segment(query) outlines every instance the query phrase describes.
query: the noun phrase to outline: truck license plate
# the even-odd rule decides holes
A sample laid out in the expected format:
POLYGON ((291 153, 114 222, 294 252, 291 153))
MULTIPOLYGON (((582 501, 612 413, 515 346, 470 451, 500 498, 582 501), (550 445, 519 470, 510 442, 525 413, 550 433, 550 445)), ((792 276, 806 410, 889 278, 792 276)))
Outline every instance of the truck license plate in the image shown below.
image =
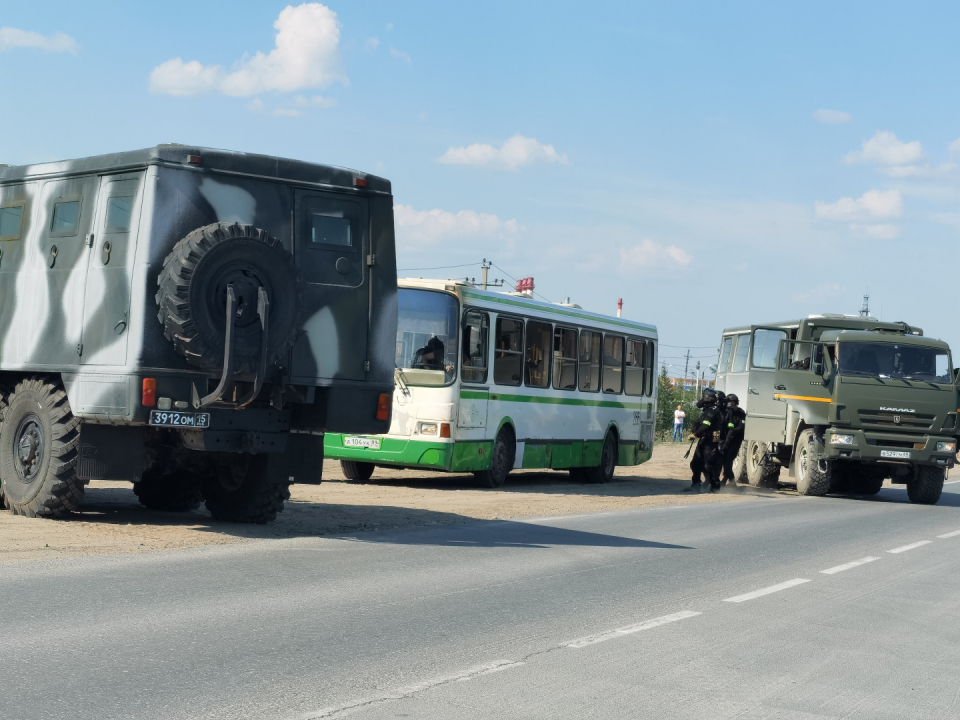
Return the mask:
POLYGON ((362 447, 377 450, 379 450, 381 445, 381 440, 378 438, 373 438, 353 437, 349 436, 343 438, 343 445, 346 447, 362 447))
POLYGON ((197 413, 185 412, 152 410, 150 414, 149 426, 172 427, 208 428, 210 424, 210 413, 197 413))
POLYGON ((910 459, 911 455, 909 451, 904 451, 882 450, 880 454, 882 458, 910 459))

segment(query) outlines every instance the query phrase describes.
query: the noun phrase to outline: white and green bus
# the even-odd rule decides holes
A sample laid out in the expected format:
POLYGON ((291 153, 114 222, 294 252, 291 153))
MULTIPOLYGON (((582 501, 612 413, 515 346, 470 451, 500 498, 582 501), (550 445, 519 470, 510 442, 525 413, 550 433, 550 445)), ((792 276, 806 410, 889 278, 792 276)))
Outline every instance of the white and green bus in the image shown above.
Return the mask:
POLYGON ((573 478, 586 482, 609 482, 617 465, 636 465, 651 458, 656 414, 656 376, 657 331, 654 326, 584 311, 578 305, 541 303, 524 294, 486 291, 463 282, 413 279, 398 281, 398 328, 396 346, 396 381, 390 430, 386 435, 361 436, 327 433, 324 445, 326 458, 339 459, 348 479, 368 480, 376 466, 474 473, 483 486, 500 487, 512 468, 567 469, 573 478))

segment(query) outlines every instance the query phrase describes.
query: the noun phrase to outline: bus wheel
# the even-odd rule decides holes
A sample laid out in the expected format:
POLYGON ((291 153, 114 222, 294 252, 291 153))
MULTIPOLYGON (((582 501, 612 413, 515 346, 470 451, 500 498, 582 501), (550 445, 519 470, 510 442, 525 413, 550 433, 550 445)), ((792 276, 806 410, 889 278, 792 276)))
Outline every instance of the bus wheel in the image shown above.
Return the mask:
POLYGON ((372 463, 342 460, 340 462, 342 471, 345 477, 352 482, 366 482, 370 480, 376 466, 372 463))
POLYGON ((511 433, 505 427, 498 434, 494 445, 489 469, 475 472, 474 474, 479 484, 484 487, 495 488, 503 486, 509 473, 513 466, 515 458, 515 442, 511 433))
POLYGON ((801 495, 821 496, 826 494, 830 488, 830 475, 828 461, 815 457, 815 435, 813 429, 806 429, 799 435, 796 452, 795 469, 797 481, 797 490, 801 495))
POLYGON ((915 504, 936 504, 940 498, 945 480, 945 469, 933 466, 920 466, 915 468, 913 480, 907 483, 907 491, 910 501, 915 504))
POLYGON ((613 478, 617 460, 617 453, 616 440, 613 433, 608 433, 604 441, 601 453, 600 462, 598 466, 584 469, 587 482, 594 483, 609 483, 613 478))

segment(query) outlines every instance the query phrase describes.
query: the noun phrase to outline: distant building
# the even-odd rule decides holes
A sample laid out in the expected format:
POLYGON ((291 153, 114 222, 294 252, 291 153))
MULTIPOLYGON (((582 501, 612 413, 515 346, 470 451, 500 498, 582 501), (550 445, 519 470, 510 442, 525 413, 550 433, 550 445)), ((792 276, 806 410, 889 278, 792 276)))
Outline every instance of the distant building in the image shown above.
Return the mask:
MULTIPOLYGON (((696 391, 697 387, 697 379, 694 377, 683 378, 675 377, 668 377, 668 380, 674 388, 681 389, 685 391, 696 391)), ((712 388, 715 387, 715 379, 700 379, 700 388, 707 386, 712 388)))

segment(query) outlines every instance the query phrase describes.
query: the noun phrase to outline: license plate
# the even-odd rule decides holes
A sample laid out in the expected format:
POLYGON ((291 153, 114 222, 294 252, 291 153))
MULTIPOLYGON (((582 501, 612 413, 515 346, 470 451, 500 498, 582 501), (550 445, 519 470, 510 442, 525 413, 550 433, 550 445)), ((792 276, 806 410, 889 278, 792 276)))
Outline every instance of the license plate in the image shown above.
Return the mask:
POLYGON ((168 427, 208 428, 210 424, 210 413, 197 413, 185 412, 152 410, 150 414, 149 425, 153 426, 168 427))
POLYGON ((362 447, 377 450, 379 450, 381 446, 381 440, 378 438, 350 437, 345 437, 342 444, 346 447, 362 447))
POLYGON ((882 450, 880 454, 882 458, 910 459, 911 455, 909 451, 904 451, 882 450))

